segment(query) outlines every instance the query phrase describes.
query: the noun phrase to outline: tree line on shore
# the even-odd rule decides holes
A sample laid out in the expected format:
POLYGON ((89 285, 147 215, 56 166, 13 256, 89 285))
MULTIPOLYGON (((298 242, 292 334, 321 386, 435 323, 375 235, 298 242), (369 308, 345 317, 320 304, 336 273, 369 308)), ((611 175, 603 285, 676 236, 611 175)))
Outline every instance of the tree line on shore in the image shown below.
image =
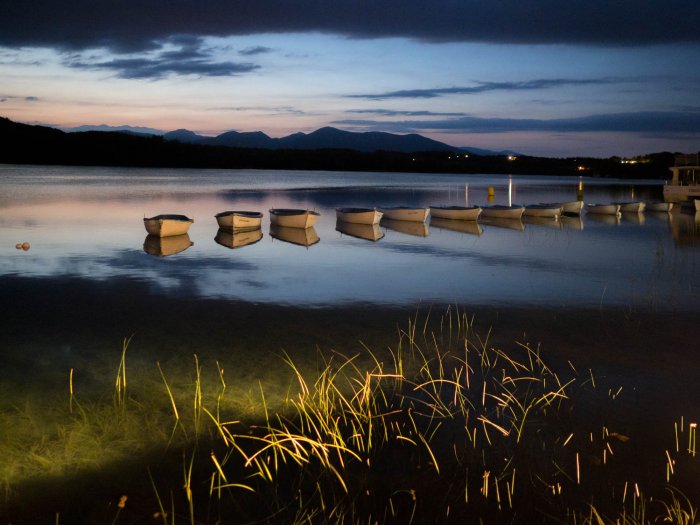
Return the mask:
POLYGON ((413 172, 556 175, 579 175, 603 177, 666 179, 674 160, 674 154, 669 152, 655 153, 633 159, 611 158, 557 158, 504 155, 478 155, 452 151, 418 151, 414 152, 378 151, 369 152, 338 148, 328 149, 260 149, 184 143, 165 139, 160 136, 146 136, 123 132, 92 131, 68 133, 49 127, 22 124, 0 117, 0 163, 146 167, 248 169, 413 172))

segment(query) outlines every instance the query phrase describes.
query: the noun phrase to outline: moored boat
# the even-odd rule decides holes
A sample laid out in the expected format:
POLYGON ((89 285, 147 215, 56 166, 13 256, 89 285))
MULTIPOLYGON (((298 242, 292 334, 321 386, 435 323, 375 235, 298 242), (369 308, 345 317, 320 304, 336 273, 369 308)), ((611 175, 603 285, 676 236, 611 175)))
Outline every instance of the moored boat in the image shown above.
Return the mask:
POLYGON ((645 204, 648 211, 659 212, 669 212, 673 209, 674 203, 670 202, 649 202, 645 204))
POLYGON ((535 217, 552 218, 556 219, 560 216, 562 207, 560 204, 546 204, 542 203, 540 204, 526 205, 524 210, 523 215, 531 217, 535 217))
POLYGON ((625 212, 640 213, 644 211, 646 207, 646 203, 639 201, 632 202, 619 202, 620 208, 619 212, 625 212))
POLYGON ((215 216, 219 227, 230 230, 256 229, 260 228, 263 214, 259 212, 249 211, 225 211, 217 214, 215 216))
POLYGON ((430 214, 432 218, 467 221, 476 221, 482 213, 481 207, 477 206, 466 207, 460 206, 429 206, 430 214))
POLYGON ((263 236, 261 229, 239 229, 219 228, 214 240, 221 245, 231 249, 237 249, 252 244, 257 243, 263 236))
POLYGON ((183 235, 187 233, 194 220, 183 215, 171 214, 163 214, 143 219, 146 230, 150 235, 154 235, 158 237, 163 237, 183 235))
POLYGON ((306 247, 308 247, 319 242, 320 239, 313 226, 306 228, 292 227, 288 227, 271 224, 269 232, 271 237, 286 242, 306 247))
POLYGON ((400 206, 396 207, 383 208, 381 209, 386 219, 403 221, 418 222, 425 222, 429 214, 429 208, 417 208, 400 206))
POLYGON ((592 203, 590 204, 586 204, 586 209, 588 213, 602 215, 618 215, 620 212, 620 205, 616 203, 606 204, 598 204, 592 203))
POLYGON ((147 235, 145 239, 143 248, 146 253, 153 256, 162 257, 170 256, 183 251, 194 245, 190 239, 189 235, 186 233, 181 235, 169 236, 163 237, 151 234, 147 235))
POLYGON ((378 224, 384 213, 374 208, 336 208, 336 216, 337 220, 346 223, 370 225, 378 224))
POLYGON ((584 203, 578 200, 576 201, 571 201, 562 203, 561 208, 562 214, 573 215, 580 215, 582 211, 584 203))
POLYGON ((342 221, 336 221, 336 231, 340 232, 340 233, 354 237, 371 241, 377 241, 384 237, 384 234, 379 225, 380 224, 368 224, 350 223, 342 221))
POLYGON ((511 206, 503 205, 495 205, 491 206, 485 206, 482 210, 482 217, 487 218, 512 219, 520 220, 525 210, 524 206, 510 205, 511 206))
POLYGON ((312 227, 315 223, 320 214, 317 212, 309 210, 297 209, 290 209, 274 208, 269 210, 271 222, 272 225, 293 228, 300 228, 304 229, 312 227))
POLYGON ((670 202, 678 202, 700 198, 700 154, 693 154, 689 155, 676 155, 674 159, 674 166, 669 168, 672 173, 672 178, 663 186, 663 196, 665 201, 670 202))

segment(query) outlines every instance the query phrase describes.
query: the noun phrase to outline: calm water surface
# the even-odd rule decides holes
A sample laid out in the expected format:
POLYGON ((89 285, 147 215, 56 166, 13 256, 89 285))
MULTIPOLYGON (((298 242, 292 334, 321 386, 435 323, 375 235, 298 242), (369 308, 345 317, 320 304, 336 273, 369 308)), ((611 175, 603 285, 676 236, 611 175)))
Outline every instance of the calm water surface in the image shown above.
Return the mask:
MULTIPOLYGON (((337 206, 367 206, 464 204, 467 184, 469 204, 487 204, 487 187, 496 188, 495 204, 508 201, 507 177, 325 172, 208 171, 6 166, 0 168, 0 277, 9 278, 83 279, 103 288, 107 295, 119 281, 138 282, 164 297, 211 298, 313 307, 324 307, 362 303, 381 305, 453 304, 514 307, 540 305, 566 308, 614 306, 665 312, 700 309, 700 262, 695 217, 678 213, 623 216, 620 220, 589 215, 557 221, 471 224, 461 230, 436 220, 424 227, 384 221, 375 242, 358 236, 368 232, 338 231, 334 211, 337 206), (195 219, 187 241, 151 245, 151 251, 178 252, 164 258, 146 254, 142 217, 161 213, 183 213, 195 219), (272 207, 315 208, 322 214, 309 238, 270 235, 268 209, 272 207), (264 211, 262 238, 218 236, 214 213, 230 209, 264 211), (16 242, 31 242, 30 251, 15 250, 16 242), (296 244, 316 241, 307 247, 296 244)), ((524 204, 576 199, 577 178, 558 177, 513 177, 511 201, 524 204)), ((584 181, 586 202, 601 202, 659 198, 660 185, 640 182, 584 181)))

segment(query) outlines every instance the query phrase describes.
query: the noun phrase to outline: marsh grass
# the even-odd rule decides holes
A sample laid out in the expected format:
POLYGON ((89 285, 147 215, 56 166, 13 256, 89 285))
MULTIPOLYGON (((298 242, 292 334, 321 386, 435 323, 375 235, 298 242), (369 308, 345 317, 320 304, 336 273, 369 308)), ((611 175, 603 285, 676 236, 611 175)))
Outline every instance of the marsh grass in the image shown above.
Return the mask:
POLYGON ((380 353, 363 344, 357 354, 320 353, 316 370, 302 369, 287 352, 279 356, 289 371, 289 382, 272 399, 264 385, 231 384, 220 362, 204 364, 195 354, 188 373, 156 364, 157 372, 127 371, 128 339, 124 343, 110 404, 101 399, 83 401, 70 373, 68 402, 2 413, 14 430, 4 430, 0 445, 15 461, 1 472, 7 500, 11 501, 14 480, 95 468, 143 451, 151 495, 137 504, 113 508, 113 521, 153 517, 163 523, 276 522, 291 523, 372 523, 473 522, 650 523, 657 520, 687 524, 697 523, 697 503, 689 493, 699 472, 695 456, 696 422, 676 422, 669 446, 659 454, 643 449, 643 436, 629 436, 618 419, 623 392, 588 370, 579 373, 572 363, 558 371, 546 364, 540 348, 521 341, 504 350, 492 344, 491 335, 475 333, 473 318, 453 307, 437 318, 417 315, 398 331, 395 345, 380 353), (242 410, 241 398, 258 397, 255 412, 242 410), (165 459, 154 469, 147 453, 160 449, 165 459))

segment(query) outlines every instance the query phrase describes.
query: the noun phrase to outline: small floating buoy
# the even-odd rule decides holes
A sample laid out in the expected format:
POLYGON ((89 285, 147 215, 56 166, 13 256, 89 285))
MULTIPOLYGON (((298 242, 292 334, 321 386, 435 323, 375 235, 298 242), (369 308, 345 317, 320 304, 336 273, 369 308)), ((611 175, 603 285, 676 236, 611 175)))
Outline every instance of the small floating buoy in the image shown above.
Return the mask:
POLYGON ((21 244, 21 249, 25 251, 28 251, 30 248, 30 244, 29 242, 25 242, 21 244))
POLYGON ((495 190, 493 186, 489 186, 488 189, 488 196, 492 196, 491 197, 495 195, 495 190))

